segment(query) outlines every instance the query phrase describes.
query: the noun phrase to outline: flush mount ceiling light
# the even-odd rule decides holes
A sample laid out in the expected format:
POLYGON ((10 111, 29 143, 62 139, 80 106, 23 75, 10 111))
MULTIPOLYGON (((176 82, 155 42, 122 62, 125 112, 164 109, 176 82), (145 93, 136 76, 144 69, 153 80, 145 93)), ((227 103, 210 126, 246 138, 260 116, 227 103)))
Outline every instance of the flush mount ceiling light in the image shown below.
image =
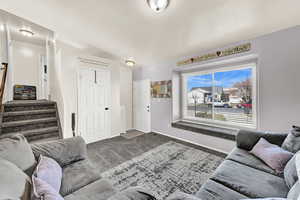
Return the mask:
POLYGON ((132 67, 136 64, 135 61, 134 61, 130 59, 129 59, 125 61, 125 64, 130 67, 132 67))
POLYGON ((147 2, 150 8, 156 12, 158 13, 163 11, 167 8, 169 4, 169 0, 147 0, 147 2))
POLYGON ((34 35, 34 31, 33 33, 32 31, 28 29, 23 28, 19 30, 24 36, 31 37, 34 35))

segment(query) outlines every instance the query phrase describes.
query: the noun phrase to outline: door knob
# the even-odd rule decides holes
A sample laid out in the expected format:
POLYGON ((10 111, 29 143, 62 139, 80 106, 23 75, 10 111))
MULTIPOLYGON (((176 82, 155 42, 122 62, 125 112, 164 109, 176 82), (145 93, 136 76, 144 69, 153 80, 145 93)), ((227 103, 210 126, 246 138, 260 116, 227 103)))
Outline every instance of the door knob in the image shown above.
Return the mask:
POLYGON ((107 108, 106 106, 105 110, 109 110, 108 106, 107 108))

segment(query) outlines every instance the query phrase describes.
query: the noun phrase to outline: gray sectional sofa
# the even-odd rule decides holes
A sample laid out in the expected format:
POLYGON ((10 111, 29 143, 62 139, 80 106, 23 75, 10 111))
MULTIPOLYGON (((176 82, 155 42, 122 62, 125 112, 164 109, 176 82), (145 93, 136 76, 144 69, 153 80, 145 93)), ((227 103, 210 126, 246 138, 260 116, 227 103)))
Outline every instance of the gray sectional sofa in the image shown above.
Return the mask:
MULTIPOLYGON (((203 200, 235 200, 251 198, 274 197, 279 197, 286 198, 289 189, 286 184, 282 174, 277 173, 257 158, 248 152, 258 141, 262 137, 274 144, 281 145, 288 134, 276 134, 261 132, 247 131, 241 130, 237 136, 237 147, 229 154, 225 160, 217 169, 213 175, 200 189, 194 197, 203 200)), ((107 199, 114 200, 120 199, 124 200, 129 199, 137 200, 152 199, 152 195, 140 188, 131 188, 120 193, 114 190, 114 189, 107 180, 101 178, 100 176, 89 162, 86 150, 86 145, 81 137, 74 138, 42 144, 33 144, 32 148, 36 158, 41 154, 55 159, 63 168, 63 175, 61 192, 65 200, 103 200, 107 199)), ((191 199, 191 195, 189 198, 184 197, 184 194, 178 194, 170 198, 181 200, 184 199, 191 199)))
MULTIPOLYGON (((236 200, 254 198, 258 198, 277 197, 286 198, 289 191, 289 189, 284 179, 283 174, 279 174, 265 164, 259 159, 248 152, 258 141, 262 137, 269 141, 269 142, 280 146, 283 142, 287 135, 288 134, 276 134, 241 130, 237 136, 237 147, 227 156, 225 160, 217 169, 213 175, 200 189, 196 194, 195 198, 203 200, 236 200)), ((175 194, 168 199, 176 200, 174 199, 191 199, 194 197, 183 194, 175 194)))
MULTIPOLYGON (((190 195, 179 192, 170 196, 168 200, 192 200, 196 199, 207 200, 236 200, 252 198, 277 197, 286 198, 289 190, 284 179, 283 174, 279 174, 248 152, 258 141, 262 137, 274 144, 281 145, 288 134, 274 134, 262 132, 246 131, 240 131, 237 136, 237 147, 227 157, 224 162, 220 165, 212 176, 200 189, 195 195, 190 195)), ((66 200, 155 200, 155 198, 147 191, 142 188, 135 187, 122 191, 116 191, 112 185, 106 180, 102 178, 93 165, 89 162, 86 145, 84 141, 80 136, 68 139, 60 140, 38 144, 32 144, 31 148, 37 161, 40 155, 46 156, 52 158, 57 161, 63 170, 62 181, 60 193, 66 200)), ((25 172, 30 175, 29 171, 25 172)))

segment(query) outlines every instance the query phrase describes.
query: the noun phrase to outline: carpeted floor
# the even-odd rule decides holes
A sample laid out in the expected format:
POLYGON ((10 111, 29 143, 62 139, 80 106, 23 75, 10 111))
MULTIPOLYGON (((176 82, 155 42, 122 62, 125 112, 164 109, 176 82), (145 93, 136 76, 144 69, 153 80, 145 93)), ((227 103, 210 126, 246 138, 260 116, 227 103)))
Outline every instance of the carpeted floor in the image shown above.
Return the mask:
MULTIPOLYGON (((206 149, 200 146, 191 144, 162 135, 154 133, 147 133, 131 139, 127 139, 120 136, 90 144, 87 145, 88 150, 88 154, 90 159, 95 166, 97 166, 99 173, 106 171, 123 163, 145 153, 154 148, 171 141, 177 142, 193 148, 206 151, 206 149)), ((225 154, 219 153, 220 156, 225 157, 225 154)), ((207 151, 211 153, 213 152, 207 151)))
POLYGON ((220 157, 176 142, 171 141, 153 149, 114 168, 102 173, 102 177, 108 179, 114 186, 117 190, 121 191, 132 186, 141 186, 152 192, 158 199, 162 200, 177 190, 192 194, 198 191, 201 186, 212 174, 217 167, 224 159, 220 157))

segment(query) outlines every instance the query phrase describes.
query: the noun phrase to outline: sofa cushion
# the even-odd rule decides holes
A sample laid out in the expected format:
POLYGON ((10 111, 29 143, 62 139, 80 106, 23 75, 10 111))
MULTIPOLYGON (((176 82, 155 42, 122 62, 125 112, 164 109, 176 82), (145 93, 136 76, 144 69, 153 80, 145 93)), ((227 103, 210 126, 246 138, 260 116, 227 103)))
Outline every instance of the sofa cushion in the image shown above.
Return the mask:
POLYGON ((200 189, 196 194, 196 196, 200 198, 202 200, 223 200, 225 199, 236 200, 248 198, 248 197, 233 190, 223 185, 211 180, 208 180, 200 189))
POLYGON ((295 153, 300 150, 300 129, 298 127, 294 127, 290 132, 284 141, 282 145, 282 148, 288 151, 295 153))
POLYGON ((247 151, 240 148, 235 148, 227 157, 227 159, 246 165, 250 167, 270 173, 274 175, 281 176, 282 176, 282 173, 279 173, 274 170, 268 166, 262 161, 247 151))
POLYGON ((290 152, 285 150, 278 146, 270 143, 262 137, 253 148, 250 152, 251 153, 263 161, 269 166, 277 172, 283 172, 286 165, 288 161, 292 158, 294 154, 290 152))
POLYGON ((104 179, 100 179, 100 180, 94 182, 76 191, 75 192, 64 197, 65 200, 106 200, 110 197, 114 195, 116 192, 114 188, 112 186, 108 181, 104 179))
POLYGON ((14 136, 9 138, 1 139, 0 142, 0 158, 6 159, 14 164, 24 171, 33 169, 35 165, 36 162, 31 148, 26 139, 23 135, 16 135, 14 136))
POLYGON ((29 200, 30 198, 30 188, 31 190, 30 180, 28 176, 20 169, 14 164, 10 162, 7 160, 0 158, 0 199, 16 199, 29 200))
POLYGON ((80 161, 79 161, 69 165, 63 168, 63 172, 62 181, 60 192, 63 196, 67 195, 91 183, 97 180, 101 177, 97 170, 92 166, 88 159, 80 161))
POLYGON ((288 187, 291 188, 292 188, 293 185, 298 181, 298 177, 296 167, 296 161, 295 163, 296 155, 297 155, 296 153, 290 161, 289 161, 285 167, 284 172, 284 178, 288 187))
POLYGON ((75 137, 73 138, 65 139, 32 145, 33 152, 36 158, 38 159, 40 155, 43 155, 51 158, 58 162, 61 166, 62 167, 63 167, 69 164, 77 161, 86 159, 87 157, 87 153, 86 144, 82 137, 75 137))
POLYGON ((234 190, 251 198, 279 197, 286 197, 289 190, 283 178, 261 171, 247 166, 230 160, 226 160, 220 165, 212 177, 212 181, 213 180, 222 184, 234 190))
MULTIPOLYGON (((33 174, 33 176, 37 178, 48 184, 58 193, 60 189, 61 185, 62 175, 62 169, 56 161, 50 158, 41 155, 37 166, 33 174)), ((40 185, 44 185, 42 182, 40 185)), ((37 181, 40 182, 39 180, 37 181)))

